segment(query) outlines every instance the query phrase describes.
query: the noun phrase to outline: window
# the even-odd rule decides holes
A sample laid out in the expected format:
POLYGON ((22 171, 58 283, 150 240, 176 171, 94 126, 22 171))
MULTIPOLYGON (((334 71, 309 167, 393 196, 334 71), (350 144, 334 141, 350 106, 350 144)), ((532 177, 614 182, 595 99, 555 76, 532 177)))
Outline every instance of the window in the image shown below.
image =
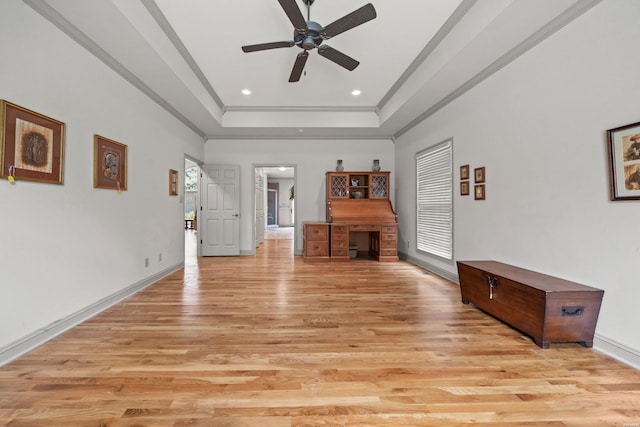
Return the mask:
POLYGON ((449 260, 453 259, 453 207, 452 198, 453 194, 452 183, 452 140, 448 140, 435 146, 416 154, 417 190, 417 249, 449 260))

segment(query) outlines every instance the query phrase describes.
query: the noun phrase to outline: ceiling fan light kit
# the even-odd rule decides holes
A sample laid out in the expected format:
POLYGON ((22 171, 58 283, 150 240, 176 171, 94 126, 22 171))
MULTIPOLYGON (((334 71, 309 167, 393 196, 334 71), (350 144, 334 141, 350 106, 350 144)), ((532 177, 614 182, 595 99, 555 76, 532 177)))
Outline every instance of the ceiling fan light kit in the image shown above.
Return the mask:
POLYGON ((317 49, 319 55, 339 65, 351 72, 359 65, 358 61, 343 53, 325 44, 324 41, 373 19, 377 16, 374 6, 370 3, 344 16, 324 27, 318 23, 310 20, 310 7, 316 0, 302 0, 307 6, 307 19, 305 19, 297 5, 295 0, 278 0, 278 1, 294 27, 293 41, 282 41, 242 46, 242 50, 246 53, 279 48, 285 48, 297 46, 304 50, 297 55, 288 82, 295 82, 299 81, 309 56, 308 51, 317 49))

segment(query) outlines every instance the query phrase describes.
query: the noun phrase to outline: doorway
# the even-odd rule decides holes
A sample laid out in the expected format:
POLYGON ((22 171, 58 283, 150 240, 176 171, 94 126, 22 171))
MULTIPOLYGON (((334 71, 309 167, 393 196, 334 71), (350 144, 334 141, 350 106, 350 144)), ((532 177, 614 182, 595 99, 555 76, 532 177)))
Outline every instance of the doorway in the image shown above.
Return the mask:
POLYGON ((198 227, 197 209, 199 205, 198 184, 200 173, 199 163, 185 155, 184 166, 184 233, 184 255, 185 265, 197 263, 198 249, 197 229, 198 227))
MULTIPOLYGON (((267 227, 279 225, 278 220, 278 189, 268 188, 267 203, 267 227)), ((269 183, 268 185, 270 186, 273 184, 269 183)))
POLYGON ((296 223, 295 200, 296 166, 288 164, 281 165, 267 164, 254 165, 254 219, 254 229, 255 247, 259 248, 266 238, 270 238, 277 231, 278 238, 291 240, 294 254, 296 250, 296 223))

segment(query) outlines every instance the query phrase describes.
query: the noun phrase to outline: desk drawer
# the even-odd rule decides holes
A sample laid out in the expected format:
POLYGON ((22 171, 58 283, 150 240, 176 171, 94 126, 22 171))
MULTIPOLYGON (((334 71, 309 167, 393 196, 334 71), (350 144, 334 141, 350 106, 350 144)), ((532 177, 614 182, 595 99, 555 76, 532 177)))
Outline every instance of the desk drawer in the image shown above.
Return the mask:
POLYGON ((310 257, 324 257, 329 256, 328 244, 327 242, 313 241, 307 241, 305 249, 306 251, 305 256, 310 257))
POLYGON ((381 227, 381 233, 391 233, 396 234, 397 232, 397 227, 395 226, 386 226, 386 225, 381 227))
POLYGON ((350 231, 370 231, 379 232, 380 230, 380 226, 378 225, 366 224, 358 224, 354 225, 350 225, 349 228, 350 231))
POLYGON ((325 225, 305 225, 304 231, 305 233, 304 238, 309 241, 328 241, 328 227, 325 225))
POLYGON ((381 235, 381 239, 383 242, 388 241, 392 242, 396 242, 397 238, 397 234, 395 233, 392 234, 386 233, 382 234, 381 235))
POLYGON ((348 255, 348 249, 343 249, 335 248, 333 245, 331 251, 331 256, 334 257, 347 257, 348 255))
POLYGON ((332 225, 331 228, 331 233, 334 234, 346 234, 348 231, 348 226, 346 225, 332 225))
POLYGON ((345 235, 344 237, 340 236, 342 238, 333 238, 331 242, 331 244, 332 250, 339 249, 347 249, 348 247, 348 240, 345 235))
POLYGON ((391 249, 396 250, 397 248, 397 242, 394 240, 382 240, 380 244, 381 249, 391 249))

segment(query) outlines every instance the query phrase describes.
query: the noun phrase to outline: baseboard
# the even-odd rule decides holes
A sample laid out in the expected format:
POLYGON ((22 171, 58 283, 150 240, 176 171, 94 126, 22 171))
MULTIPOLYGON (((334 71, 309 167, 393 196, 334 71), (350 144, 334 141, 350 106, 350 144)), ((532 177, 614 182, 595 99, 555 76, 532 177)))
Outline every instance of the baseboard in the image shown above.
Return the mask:
POLYGON ((12 361, 66 331, 112 306, 180 269, 184 267, 184 262, 181 262, 143 280, 131 285, 124 289, 98 301, 64 318, 50 324, 4 347, 0 348, 0 367, 12 361))
POLYGON ((616 341, 612 339, 595 334, 594 339, 594 349, 607 355, 623 363, 640 370, 640 352, 616 341))
POLYGON ((454 283, 459 284, 459 280, 457 275, 430 264, 420 259, 410 256, 405 253, 399 252, 398 254, 399 258, 409 262, 432 272, 439 276, 451 281, 454 283))

